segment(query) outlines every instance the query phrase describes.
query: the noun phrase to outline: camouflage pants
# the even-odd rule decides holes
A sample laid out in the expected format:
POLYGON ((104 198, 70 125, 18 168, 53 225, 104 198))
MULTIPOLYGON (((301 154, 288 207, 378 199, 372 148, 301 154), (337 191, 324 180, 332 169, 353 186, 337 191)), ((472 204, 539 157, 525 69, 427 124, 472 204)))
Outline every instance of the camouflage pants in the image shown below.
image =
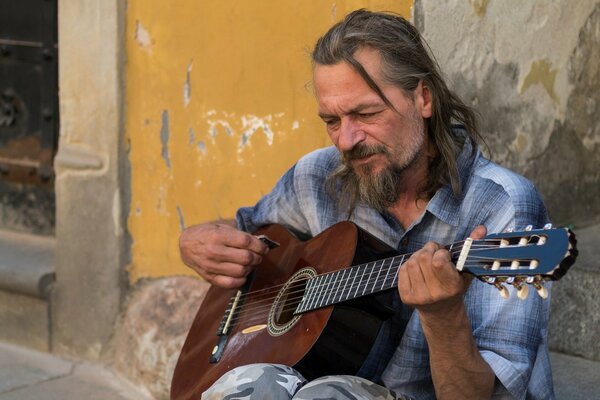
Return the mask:
POLYGON ((252 364, 233 369, 216 381, 202 396, 201 400, 317 400, 407 400, 406 398, 397 396, 388 389, 364 379, 353 376, 329 376, 320 378, 308 383, 304 377, 291 367, 275 364, 252 364))

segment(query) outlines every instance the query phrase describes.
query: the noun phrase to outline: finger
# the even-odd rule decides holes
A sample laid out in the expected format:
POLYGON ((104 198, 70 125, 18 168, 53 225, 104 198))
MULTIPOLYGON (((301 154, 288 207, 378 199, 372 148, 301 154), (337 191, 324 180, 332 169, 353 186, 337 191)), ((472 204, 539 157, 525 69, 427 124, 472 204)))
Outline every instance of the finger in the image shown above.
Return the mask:
POLYGON ((420 263, 422 263, 427 256, 427 252, 419 251, 411 256, 407 262, 403 264, 400 270, 398 290, 402 301, 409 305, 413 305, 421 303, 428 297, 428 289, 422 272, 420 263))
POLYGON ((209 282, 213 285, 223 288, 227 289, 231 289, 238 288, 244 285, 246 281, 245 277, 241 278, 237 278, 229 276, 221 275, 214 275, 209 282))
POLYGON ((487 233, 487 228, 485 227, 486 226, 480 225, 476 227, 475 227, 473 231, 471 233, 469 237, 471 237, 473 239, 477 240, 481 239, 485 237, 487 233))
POLYGON ((253 269, 251 266, 246 266, 234 263, 224 262, 216 262, 207 260, 200 268, 203 272, 203 276, 206 275, 212 276, 219 275, 230 276, 234 278, 242 278, 247 276, 253 269))
POLYGON ((221 246, 218 256, 213 259, 226 263, 231 263, 238 264, 242 266, 253 266, 259 264, 263 259, 262 255, 258 254, 253 251, 245 249, 241 249, 232 247, 221 246))
POLYGON ((251 251, 259 255, 263 255, 267 254, 269 249, 267 245, 262 241, 255 236, 245 232, 237 230, 232 230, 226 233, 223 239, 223 243, 228 246, 240 249, 246 249, 251 251))

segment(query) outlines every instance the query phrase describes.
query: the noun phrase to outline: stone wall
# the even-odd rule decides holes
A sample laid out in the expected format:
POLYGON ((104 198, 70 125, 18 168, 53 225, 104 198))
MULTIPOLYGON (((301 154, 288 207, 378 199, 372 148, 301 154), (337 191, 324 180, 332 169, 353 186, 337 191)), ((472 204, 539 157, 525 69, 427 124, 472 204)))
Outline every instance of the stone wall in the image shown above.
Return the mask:
POLYGON ((523 174, 534 181, 544 197, 554 223, 584 226, 598 220, 600 212, 600 124, 597 120, 600 108, 600 1, 571 2, 567 1, 517 1, 457 0, 440 2, 435 0, 416 0, 414 7, 414 22, 423 33, 456 92, 481 113, 482 131, 494 160, 523 174))

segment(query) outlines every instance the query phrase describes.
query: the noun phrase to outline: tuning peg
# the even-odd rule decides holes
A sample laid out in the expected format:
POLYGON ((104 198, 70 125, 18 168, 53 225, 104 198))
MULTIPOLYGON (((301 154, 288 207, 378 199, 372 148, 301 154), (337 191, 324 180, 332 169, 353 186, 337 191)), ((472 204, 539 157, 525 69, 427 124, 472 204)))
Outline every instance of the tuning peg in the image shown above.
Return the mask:
POLYGON ((547 230, 552 229, 553 226, 552 223, 548 223, 544 225, 543 229, 547 230))
POLYGON ((521 283, 517 283, 516 282, 515 287, 517 290, 517 296, 520 300, 524 300, 528 297, 529 291, 529 286, 525 284, 521 283))
POLYGON ((509 298, 509 292, 507 288, 503 285, 499 283, 495 282, 494 285, 499 291, 502 298, 507 299, 509 298))
POLYGON ((528 225, 525 227, 525 231, 531 231, 533 229, 533 225, 528 225))
POLYGON ((533 285, 535 287, 538 294, 542 299, 546 299, 548 296, 548 291, 542 284, 538 282, 534 282, 533 285))
POLYGON ((514 228, 510 227, 508 228, 506 228, 504 232, 506 233, 510 233, 514 232, 514 228))

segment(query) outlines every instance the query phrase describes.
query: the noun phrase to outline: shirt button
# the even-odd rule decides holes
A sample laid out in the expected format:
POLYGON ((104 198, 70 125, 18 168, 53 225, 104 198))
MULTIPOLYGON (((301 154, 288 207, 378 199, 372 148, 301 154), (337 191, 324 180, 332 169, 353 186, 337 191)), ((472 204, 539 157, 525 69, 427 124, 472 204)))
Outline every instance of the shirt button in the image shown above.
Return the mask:
POLYGON ((406 247, 408 245, 409 241, 407 237, 406 236, 403 240, 402 238, 401 244, 406 247))

